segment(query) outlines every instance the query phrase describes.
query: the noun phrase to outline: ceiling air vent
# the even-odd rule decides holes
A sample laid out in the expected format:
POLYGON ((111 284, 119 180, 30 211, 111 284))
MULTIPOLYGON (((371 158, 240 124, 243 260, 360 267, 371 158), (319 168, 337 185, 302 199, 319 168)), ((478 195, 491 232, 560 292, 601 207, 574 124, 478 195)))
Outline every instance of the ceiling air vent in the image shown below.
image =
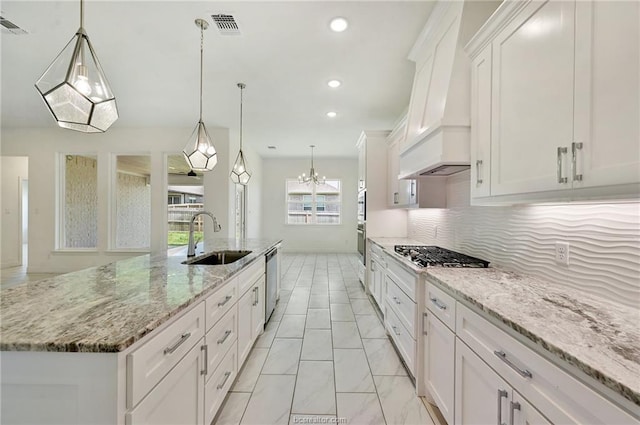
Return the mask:
POLYGON ((5 16, 0 16, 0 25, 2 28, 2 33, 12 34, 19 35, 27 34, 27 31, 21 28, 17 25, 4 17, 5 16))
POLYGON ((211 15, 221 35, 240 35, 240 31, 234 17, 232 15, 220 14, 215 15, 211 15))

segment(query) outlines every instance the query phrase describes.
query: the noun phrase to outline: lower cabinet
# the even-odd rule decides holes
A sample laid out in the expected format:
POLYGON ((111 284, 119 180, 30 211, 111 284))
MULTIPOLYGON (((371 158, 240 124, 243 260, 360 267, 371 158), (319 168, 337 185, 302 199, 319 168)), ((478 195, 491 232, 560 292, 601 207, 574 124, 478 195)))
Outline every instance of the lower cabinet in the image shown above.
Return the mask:
POLYGON ((227 393, 234 381, 237 375, 239 367, 237 360, 237 348, 235 342, 225 356, 215 371, 210 376, 205 385, 205 425, 211 424, 227 393))
POLYGON ((264 276, 261 276, 246 293, 242 295, 238 303, 238 348, 237 348, 239 364, 243 364, 251 349, 255 340, 263 331, 265 320, 265 281, 264 276))
POLYGON ((424 329, 423 348, 424 362, 423 377, 426 389, 430 394, 449 425, 454 425, 454 398, 455 354, 455 334, 431 312, 426 312, 424 316, 424 329))
POLYGON ((139 404, 131 411, 126 414, 124 422, 128 425, 187 424, 204 425, 204 388, 202 384, 203 376, 203 340, 191 348, 185 356, 139 404))

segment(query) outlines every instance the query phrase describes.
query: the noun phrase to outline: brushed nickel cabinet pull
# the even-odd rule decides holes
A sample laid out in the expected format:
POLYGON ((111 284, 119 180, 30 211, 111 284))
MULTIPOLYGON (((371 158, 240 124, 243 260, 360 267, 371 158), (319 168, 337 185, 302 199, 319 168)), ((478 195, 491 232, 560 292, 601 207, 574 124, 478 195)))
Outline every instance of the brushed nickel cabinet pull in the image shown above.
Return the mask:
POLYGON ((439 301, 438 299, 434 297, 430 297, 431 302, 438 308, 441 310, 446 310, 447 308, 447 306, 439 301))
POLYGON ((227 295, 224 300, 224 301, 218 303, 218 307, 222 307, 223 306, 227 303, 232 299, 232 297, 231 295, 227 295))
POLYGON ((230 330, 226 330, 224 336, 220 339, 217 342, 218 345, 223 344, 230 335, 233 332, 230 330))
POLYGON ((510 425, 514 425, 514 411, 516 410, 520 410, 521 408, 521 406, 519 402, 515 402, 511 401, 510 404, 510 425))
POLYGON ((506 354, 502 351, 494 350, 494 354, 502 360, 520 375, 523 377, 528 378, 532 378, 532 373, 528 370, 523 370, 518 367, 512 362, 508 359, 506 354))
POLYGON ((206 376, 208 373, 208 345, 204 344, 206 345, 201 346, 201 350, 205 351, 204 352, 204 368, 201 372, 201 374, 206 376))
POLYGON ((191 335, 190 331, 186 333, 182 334, 179 340, 172 346, 168 347, 164 349, 164 355, 171 354, 176 351, 178 347, 182 344, 191 336, 191 335))
POLYGON ((572 145, 572 177, 573 181, 582 181, 583 177, 583 175, 577 173, 577 152, 578 150, 582 150, 583 146, 583 142, 573 142, 572 145))
POLYGON ((231 372, 229 371, 224 374, 224 380, 216 387, 218 391, 219 390, 222 389, 225 385, 231 374, 231 372))
POLYGON ((483 183, 483 179, 481 177, 480 171, 480 167, 483 163, 483 161, 481 160, 476 160, 476 181, 478 185, 482 184, 483 183))
POLYGON ((502 398, 507 398, 509 393, 505 390, 498 389, 497 396, 497 425, 507 425, 502 422, 502 398))
POLYGON ((566 147, 558 147, 557 150, 557 175, 558 183, 565 184, 569 181, 567 177, 563 177, 562 168, 562 157, 564 153, 565 155, 568 151, 566 147))

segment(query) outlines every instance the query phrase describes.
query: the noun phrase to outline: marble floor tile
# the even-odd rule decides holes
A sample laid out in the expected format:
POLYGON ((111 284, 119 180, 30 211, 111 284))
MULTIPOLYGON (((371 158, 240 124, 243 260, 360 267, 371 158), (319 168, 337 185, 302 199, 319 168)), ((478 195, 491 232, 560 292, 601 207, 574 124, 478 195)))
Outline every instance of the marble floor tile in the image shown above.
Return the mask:
POLYGON ((391 343, 388 339, 362 339, 364 347, 373 375, 406 375, 406 371, 401 363, 397 354, 391 343))
POLYGON ((272 345, 262 370, 261 374, 291 374, 296 375, 302 346, 302 339, 292 339, 288 338, 284 339, 275 338, 272 345))
POLYGON ((272 314, 272 317, 267 324, 264 331, 262 335, 259 336, 255 343, 254 347, 261 348, 269 348, 271 345, 278 329, 280 322, 274 320, 272 314))
POLYGON ((312 280, 308 279, 298 279, 298 280, 296 283, 296 287, 311 287, 313 282, 312 280))
POLYGON ((306 297, 302 296, 297 296, 293 293, 287 305, 285 312, 286 315, 295 315, 306 314, 306 310, 308 309, 308 300, 309 296, 307 293, 306 297))
POLYGON ((261 375, 252 394, 241 422, 242 425, 286 425, 289 421, 291 404, 293 397, 296 377, 292 375, 261 375))
POLYGON ((277 338, 302 338, 304 334, 305 321, 306 317, 305 315, 295 315, 285 314, 280 322, 276 335, 277 338))
MULTIPOLYGON (((337 416, 346 419, 348 425, 382 425, 386 424, 377 393, 336 393, 337 403, 337 416)), ((391 422, 390 425, 396 425, 391 422)))
POLYGON ((330 296, 330 302, 333 304, 346 304, 350 303, 350 300, 348 296, 347 291, 335 291, 332 290, 329 292, 330 296))
POLYGON ((350 304, 334 304, 330 304, 331 316, 331 320, 335 322, 336 321, 355 321, 355 318, 351 308, 350 304))
POLYGON ((333 362, 329 361, 301 361, 299 367, 293 401, 292 409, 292 413, 313 414, 336 414, 336 407, 335 390, 333 368, 333 362))
POLYGON ((309 308, 307 313, 306 328, 309 329, 331 329, 330 312, 329 308, 323 309, 313 309, 309 308))
POLYGON ((342 280, 337 280, 335 281, 329 281, 329 290, 332 291, 346 291, 346 288, 342 280))
POLYGON ((230 391, 235 392, 252 392, 266 359, 269 352, 269 348, 253 348, 249 355, 236 380, 230 391))
POLYGON ((357 314, 355 315, 361 338, 387 338, 386 332, 382 324, 379 319, 376 315, 359 315, 357 314))
POLYGON ((354 299, 350 301, 354 314, 369 314, 373 315, 375 312, 373 307, 368 299, 354 299))
POLYGON ((337 423, 335 415, 310 415, 296 414, 292 414, 289 421, 289 425, 300 425, 323 424, 333 424, 337 423))
POLYGON ((421 401, 415 394, 415 390, 408 377, 396 376, 375 376, 374 379, 384 414, 388 424, 407 425, 419 424, 432 425, 434 424, 421 401))
POLYGON ((334 349, 334 360, 335 374, 336 392, 375 392, 375 388, 364 351, 361 349, 334 349))
POLYGON ((278 302, 273 312, 270 320, 276 321, 280 321, 282 317, 283 316, 287 306, 287 303, 284 303, 278 302))
POLYGON ((304 334, 304 338, 302 341, 302 354, 300 357, 301 360, 333 360, 333 349, 331 341, 331 329, 307 329, 304 334))
POLYGON ((358 329, 355 322, 333 322, 332 324, 333 348, 363 348, 358 329))
POLYGON ((292 291, 291 289, 282 289, 281 288, 278 302, 288 302, 289 299, 291 295, 292 291))
POLYGON ((239 425, 252 393, 241 393, 231 392, 228 393, 221 409, 213 423, 213 425, 239 425))
POLYGON ((308 307, 309 309, 322 308, 326 308, 328 309, 330 304, 329 302, 329 298, 328 293, 320 294, 316 294, 312 293, 310 297, 308 307))
POLYGON ((348 295, 351 300, 356 299, 367 299, 368 297, 361 285, 360 287, 353 287, 347 286, 346 290, 348 295))

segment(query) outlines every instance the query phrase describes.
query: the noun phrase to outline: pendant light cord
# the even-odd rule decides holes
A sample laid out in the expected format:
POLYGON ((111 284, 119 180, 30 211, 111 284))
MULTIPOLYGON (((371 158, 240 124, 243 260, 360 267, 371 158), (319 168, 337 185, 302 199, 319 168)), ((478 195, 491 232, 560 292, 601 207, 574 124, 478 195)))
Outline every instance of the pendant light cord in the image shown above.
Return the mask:
POLYGON ((244 84, 241 83, 240 85, 239 83, 241 95, 240 98, 240 151, 242 151, 243 135, 243 94, 244 84))
POLYGON ((80 28, 84 28, 84 0, 80 0, 80 28))
POLYGON ((200 54, 200 122, 202 122, 202 107, 203 87, 203 34, 204 30, 203 26, 204 26, 201 22, 200 26, 201 32, 200 54))

